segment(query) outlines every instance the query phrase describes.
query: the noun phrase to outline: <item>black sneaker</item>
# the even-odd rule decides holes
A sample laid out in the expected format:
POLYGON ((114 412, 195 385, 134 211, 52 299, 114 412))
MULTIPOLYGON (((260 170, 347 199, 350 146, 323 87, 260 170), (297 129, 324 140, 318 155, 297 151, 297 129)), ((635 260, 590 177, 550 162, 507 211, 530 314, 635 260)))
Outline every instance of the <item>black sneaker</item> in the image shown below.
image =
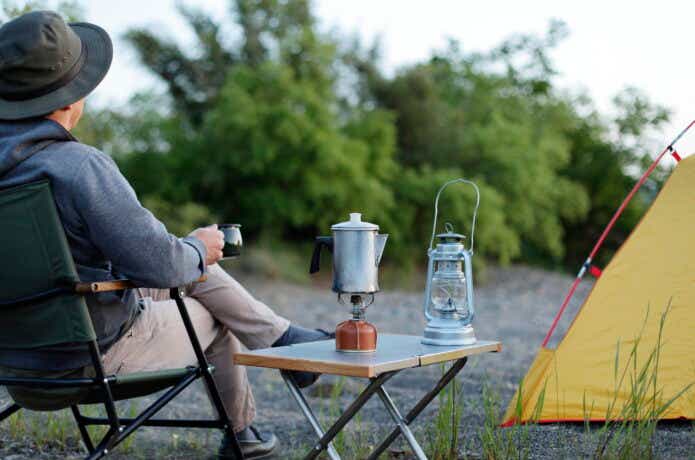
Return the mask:
MULTIPOLYGON (((277 445, 277 437, 271 432, 257 430, 254 426, 250 426, 237 435, 241 449, 245 459, 250 460, 267 458, 271 456, 277 445)), ((237 460, 234 455, 229 437, 225 434, 223 438, 217 454, 217 459, 222 460, 237 460)))

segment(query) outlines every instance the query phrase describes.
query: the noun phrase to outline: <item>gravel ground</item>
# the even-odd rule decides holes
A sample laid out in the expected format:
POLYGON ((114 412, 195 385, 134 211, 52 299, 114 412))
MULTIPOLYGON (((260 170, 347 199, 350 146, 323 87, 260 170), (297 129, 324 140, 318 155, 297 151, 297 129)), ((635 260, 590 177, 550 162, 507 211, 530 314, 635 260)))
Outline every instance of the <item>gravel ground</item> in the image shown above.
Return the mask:
MULTIPOLYGON (((472 357, 459 377, 464 401, 464 413, 460 427, 460 454, 462 458, 480 458, 482 454, 481 433, 485 419, 482 401, 483 385, 488 386, 499 401, 499 410, 503 410, 513 394, 517 383, 529 366, 571 281, 568 276, 520 266, 489 270, 487 284, 476 289, 477 315, 474 325, 478 339, 500 339, 504 343, 503 353, 472 357)), ((81 458, 76 432, 67 413, 60 413, 51 420, 44 414, 30 415, 11 424, 6 422, 0 428, 0 457, 14 460, 60 458, 81 458)), ((276 458, 300 458, 315 439, 277 373, 270 370, 250 369, 258 410, 257 425, 274 430, 283 446, 276 458)), ((347 309, 336 304, 334 295, 323 284, 310 287, 241 277, 245 285, 258 297, 292 320, 309 327, 331 328, 348 315, 347 309)), ((220 436, 216 433, 187 430, 165 430, 143 429, 135 437, 132 443, 115 451, 113 458, 205 458, 216 446, 220 436)), ((528 427, 522 433, 528 437, 521 445, 527 447, 529 458, 590 458, 595 446, 598 428, 593 428, 588 435, 583 426, 563 425, 528 427)), ((420 334, 424 325, 421 311, 422 293, 397 291, 386 284, 368 313, 368 318, 382 332, 420 334)), ((344 444, 350 454, 345 458, 360 458, 365 449, 375 444, 392 426, 375 397, 365 408, 360 418, 349 425, 344 444)), ((670 459, 695 458, 695 426, 689 422, 661 424, 657 429, 654 450, 656 457, 670 459)), ((404 371, 389 382, 388 389, 403 411, 417 401, 441 374, 439 365, 418 370, 404 371)), ((359 380, 324 377, 307 392, 309 401, 325 424, 335 412, 336 402, 327 397, 338 383, 343 385, 339 401, 343 406, 351 401, 365 383, 359 380)), ((204 416, 208 414, 206 396, 199 386, 183 393, 165 412, 173 415, 204 416)), ((436 401, 420 417, 413 426, 417 436, 428 444, 437 410, 436 401)), ((587 294, 591 284, 583 283, 555 336, 560 338, 581 301, 587 294)), ((393 444, 390 458, 409 458, 405 443, 393 444)), ((132 408, 126 405, 121 408, 126 412, 132 408)))

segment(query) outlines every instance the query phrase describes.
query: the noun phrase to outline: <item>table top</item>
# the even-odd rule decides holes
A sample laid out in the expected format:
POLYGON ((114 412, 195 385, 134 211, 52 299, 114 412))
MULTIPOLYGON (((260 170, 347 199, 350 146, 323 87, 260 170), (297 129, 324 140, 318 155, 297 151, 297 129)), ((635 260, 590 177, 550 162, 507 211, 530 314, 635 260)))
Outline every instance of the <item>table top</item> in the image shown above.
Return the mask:
POLYGON ((259 367, 317 372, 327 374, 372 378, 386 372, 450 361, 476 354, 501 351, 502 345, 499 341, 478 340, 475 344, 466 346, 441 346, 425 345, 421 343, 422 337, 418 336, 390 334, 379 334, 378 338, 377 351, 368 353, 342 352, 335 351, 335 340, 321 341, 236 353, 233 360, 236 364, 259 367))

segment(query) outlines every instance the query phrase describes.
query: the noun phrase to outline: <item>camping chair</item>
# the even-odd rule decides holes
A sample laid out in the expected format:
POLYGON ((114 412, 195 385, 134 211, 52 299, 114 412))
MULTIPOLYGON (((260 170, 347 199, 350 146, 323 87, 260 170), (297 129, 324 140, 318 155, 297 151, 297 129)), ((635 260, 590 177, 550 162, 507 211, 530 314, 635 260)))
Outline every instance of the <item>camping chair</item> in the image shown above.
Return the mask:
MULTIPOLYGON (((93 325, 84 298, 84 294, 120 290, 134 286, 126 280, 86 283, 80 283, 53 199, 49 182, 44 180, 0 191, 0 348, 16 351, 65 343, 82 343, 91 356, 94 378, 30 378, 0 375, 0 384, 25 389, 71 389, 77 392, 78 403, 69 404, 88 453, 87 460, 101 458, 141 426, 207 428, 223 429, 235 442, 236 457, 244 458, 212 376, 214 369, 206 359, 182 298, 184 292, 180 287, 170 288, 171 297, 175 301, 197 359, 197 365, 185 368, 119 375, 105 375, 93 325), (209 420, 153 419, 154 415, 183 390, 199 378, 203 379, 218 417, 209 420), (135 418, 122 418, 118 416, 114 402, 148 395, 163 390, 167 390, 135 418), (108 418, 87 417, 81 414, 78 405, 103 404, 108 418), (109 429, 95 447, 87 430, 87 425, 106 425, 109 429)), ((20 403, 15 402, 0 413, 0 422, 21 409, 20 403)))

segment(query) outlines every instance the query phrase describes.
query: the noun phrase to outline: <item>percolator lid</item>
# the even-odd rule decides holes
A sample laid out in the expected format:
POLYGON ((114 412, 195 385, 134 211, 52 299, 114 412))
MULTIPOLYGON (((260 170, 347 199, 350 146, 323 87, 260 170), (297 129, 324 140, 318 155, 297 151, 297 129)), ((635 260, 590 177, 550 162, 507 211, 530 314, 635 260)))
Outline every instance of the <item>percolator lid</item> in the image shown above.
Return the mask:
POLYGON ((353 230, 370 231, 379 230, 379 226, 368 222, 363 222, 361 219, 361 213, 350 213, 350 220, 336 224, 331 227, 331 230, 353 230))

